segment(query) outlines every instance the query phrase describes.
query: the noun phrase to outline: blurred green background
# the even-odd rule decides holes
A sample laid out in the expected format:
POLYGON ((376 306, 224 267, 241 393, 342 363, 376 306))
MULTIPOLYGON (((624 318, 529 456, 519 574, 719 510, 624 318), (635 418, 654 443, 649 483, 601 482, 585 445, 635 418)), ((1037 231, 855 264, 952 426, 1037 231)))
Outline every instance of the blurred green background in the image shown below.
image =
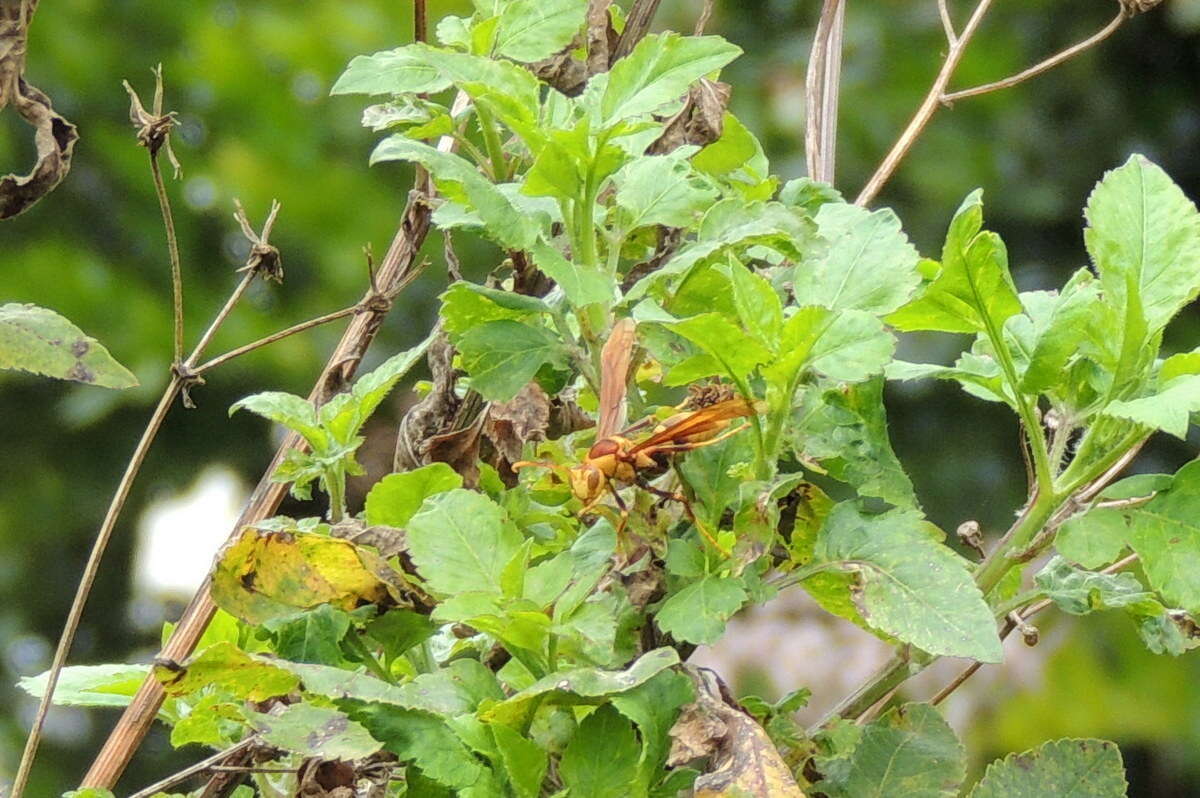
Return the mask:
MULTIPOLYGON (((328 89, 350 57, 412 40, 411 5, 408 1, 59 0, 41 4, 31 32, 27 75, 81 131, 72 172, 58 190, 26 214, 0 226, 0 301, 34 302, 58 310, 101 341, 141 378, 142 386, 123 394, 0 372, 0 707, 0 785, 10 781, 34 706, 12 683, 46 668, 91 541, 121 471, 166 380, 170 348, 169 283, 163 233, 143 150, 135 147, 122 78, 150 97, 154 64, 164 65, 168 107, 180 113, 174 145, 185 169, 182 181, 169 183, 184 258, 188 340, 192 342, 233 286, 247 247, 232 218, 232 199, 239 196, 257 227, 274 197, 284 206, 272 240, 284 252, 285 285, 256 285, 215 341, 211 354, 357 300, 366 284, 363 244, 385 252, 410 183, 405 167, 365 165, 375 135, 359 126, 360 98, 328 98, 328 89)), ((987 224, 1004 236, 1021 290, 1055 287, 1084 261, 1081 208, 1094 181, 1136 151, 1160 163, 1195 198, 1200 192, 1200 0, 1169 0, 1162 7, 1131 21, 1101 48, 1021 87, 942 109, 876 204, 894 206, 922 253, 937 255, 946 222, 968 190, 984 187, 987 224)), ((969 751, 985 760, 1058 736, 1107 736, 1122 744, 1134 796, 1200 795, 1200 658, 1152 658, 1119 619, 1092 619, 1076 628, 1046 616, 1063 631, 1037 671, 1002 673, 991 701, 978 705, 965 733, 969 751)), ((176 617, 179 598, 135 592, 131 575, 137 519, 149 503, 187 491, 209 466, 225 466, 251 486, 273 451, 270 430, 246 413, 228 419, 227 406, 247 393, 271 388, 305 394, 342 328, 337 325, 290 339, 225 366, 196 391, 197 410, 174 409, 133 492, 94 592, 71 661, 86 664, 152 657, 161 620, 176 617)), ((942 382, 892 390, 889 395, 894 442, 932 519, 948 531, 973 517, 993 532, 1003 528, 1021 500, 1024 480, 1012 418, 942 382)), ((837 183, 847 195, 855 195, 920 102, 946 48, 934 0, 851 0, 847 17, 837 183)), ((720 0, 709 26, 747 51, 722 77, 734 85, 732 108, 762 139, 777 174, 788 179, 803 174, 803 78, 818 2, 720 0)), ((1002 77, 1096 30, 1111 18, 1117 2, 1028 0, 996 4, 952 85, 962 87, 1002 77)), ((116 716, 111 712, 55 711, 28 796, 53 796, 76 783, 116 716)), ((433 265, 393 311, 373 352, 375 360, 424 336, 446 281, 438 236, 425 247, 433 265)), ((201 754, 174 752, 157 732, 147 741, 123 784, 127 793, 201 754)), ((34 157, 29 131, 10 110, 0 114, 0 172, 25 171, 34 157)), ((1138 470, 1172 470, 1194 454, 1195 442, 1157 442, 1138 460, 1138 470)), ((944 336, 905 339, 900 353, 908 359, 947 360, 961 343, 944 336)), ((657 24, 690 31, 700 3, 664 0, 657 24)), ((366 455, 377 474, 389 458, 387 434, 403 396, 376 421, 377 440, 366 455)), ((481 276, 493 264, 487 247, 455 240, 467 276, 481 276)), ((1168 342, 1191 349, 1200 332, 1194 312, 1174 324, 1168 342)), ((430 19, 467 10, 463 2, 430 2, 430 19)), ((844 653, 809 651, 813 660, 844 653)), ((970 9, 954 3, 960 21, 970 9)))

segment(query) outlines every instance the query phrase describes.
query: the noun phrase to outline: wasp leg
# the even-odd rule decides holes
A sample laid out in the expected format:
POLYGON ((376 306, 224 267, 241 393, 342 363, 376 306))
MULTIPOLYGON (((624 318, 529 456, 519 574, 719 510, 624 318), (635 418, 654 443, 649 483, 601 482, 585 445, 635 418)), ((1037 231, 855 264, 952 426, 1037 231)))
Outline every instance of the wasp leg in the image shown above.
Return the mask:
POLYGON ((680 492, 669 492, 655 487, 639 475, 637 479, 637 485, 647 491, 667 501, 674 501, 680 503, 689 519, 705 539, 719 552, 726 558, 731 557, 731 552, 721 545, 696 515, 690 501, 680 492))
POLYGON ((627 524, 629 516, 629 510, 626 504, 620 495, 613 481, 609 479, 607 486, 611 492, 620 512, 620 519, 616 529, 616 534, 619 540, 627 524))

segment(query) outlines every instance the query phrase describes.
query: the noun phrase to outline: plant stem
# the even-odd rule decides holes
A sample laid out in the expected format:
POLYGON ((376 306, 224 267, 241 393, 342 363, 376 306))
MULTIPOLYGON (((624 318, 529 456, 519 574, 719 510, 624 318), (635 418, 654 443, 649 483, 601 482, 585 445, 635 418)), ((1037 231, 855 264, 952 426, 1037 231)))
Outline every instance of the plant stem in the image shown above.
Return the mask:
POLYGON ((920 135, 937 109, 944 92, 968 45, 975 34, 992 1, 980 0, 960 35, 952 42, 942 66, 929 91, 913 118, 856 199, 855 204, 865 206, 872 202, 920 135))
POLYGON ((997 81, 967 89, 948 93, 941 98, 942 103, 948 104, 958 100, 1012 87, 1046 72, 1105 40, 1115 32, 1127 18, 1123 7, 1119 7, 1116 16, 1101 30, 1084 40, 1016 74, 997 81))
POLYGON ((194 374, 199 375, 242 355, 306 330, 340 319, 353 314, 361 309, 361 304, 356 304, 292 326, 285 329, 229 351, 191 369, 194 374))
POLYGON ((1047 522, 1065 501, 1065 497, 1038 491, 1014 524, 976 569, 975 580, 985 597, 991 592, 1004 576, 1016 563, 1008 556, 1012 553, 1023 550, 1043 528, 1047 522))
POLYGON ((165 228, 171 269, 173 304, 173 363, 178 364, 183 362, 183 305, 181 265, 175 228, 170 204, 157 158, 157 152, 151 150, 150 165, 154 186, 165 228))
MULTIPOLYGON (((97 575, 100 564, 134 482, 153 442, 183 384, 182 378, 176 373, 170 379, 127 465, 98 531, 74 597, 47 676, 47 681, 22 756, 10 795, 14 798, 20 798, 32 769, 44 724, 60 675, 75 639, 84 609, 97 575)), ((254 278, 254 272, 247 272, 208 327, 185 364, 192 364, 203 352, 254 278)))
POLYGON ((209 757, 147 787, 129 796, 129 798, 150 798, 191 777, 207 770, 233 755, 244 750, 259 741, 258 735, 252 735, 228 748, 218 752, 209 757))
POLYGON ((494 183, 502 183, 508 181, 507 166, 495 120, 488 110, 476 103, 474 107, 484 141, 491 163, 494 183))

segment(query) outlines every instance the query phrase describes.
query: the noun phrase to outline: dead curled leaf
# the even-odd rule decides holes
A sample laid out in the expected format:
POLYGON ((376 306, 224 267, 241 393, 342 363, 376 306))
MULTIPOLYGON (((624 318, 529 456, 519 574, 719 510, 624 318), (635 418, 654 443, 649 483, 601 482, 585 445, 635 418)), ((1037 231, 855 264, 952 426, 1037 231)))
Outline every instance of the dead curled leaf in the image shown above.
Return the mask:
POLYGON ((683 108, 669 119, 661 135, 647 147, 646 153, 651 155, 668 153, 681 146, 692 145, 703 147, 717 140, 722 135, 724 116, 731 94, 731 86, 727 84, 702 78, 690 88, 683 108))
POLYGON ((35 129, 36 164, 31 172, 25 175, 10 174, 0 177, 0 220, 12 218, 26 210, 55 188, 69 172, 74 145, 78 138, 76 127, 53 110, 50 98, 24 80, 28 25, 37 6, 37 0, 0 0, 0 111, 11 103, 18 114, 35 129))
POLYGON ((549 425, 550 417, 550 398, 535 381, 525 385, 511 401, 499 403, 491 403, 483 430, 498 452, 511 463, 522 459, 522 450, 525 442, 543 440, 549 425))
POLYGON ((685 707, 670 732, 672 744, 667 764, 673 768, 701 758, 708 758, 707 771, 697 779, 693 788, 695 798, 718 798, 750 795, 759 798, 805 798, 788 767, 766 733, 752 717, 731 705, 723 698, 721 681, 711 670, 688 667, 686 671, 696 686, 696 700, 685 707))

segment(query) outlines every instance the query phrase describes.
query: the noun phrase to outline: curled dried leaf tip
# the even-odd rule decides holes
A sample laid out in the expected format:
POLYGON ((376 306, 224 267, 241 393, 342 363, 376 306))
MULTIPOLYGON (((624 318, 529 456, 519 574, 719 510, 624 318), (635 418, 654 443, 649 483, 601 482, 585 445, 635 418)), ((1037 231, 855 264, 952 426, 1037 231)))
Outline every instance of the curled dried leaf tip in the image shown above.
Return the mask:
POLYGON ((282 284, 283 276, 282 258, 280 251, 269 243, 269 237, 281 206, 277 200, 272 201, 271 209, 260 233, 256 232, 251 226, 244 209, 239 200, 235 198, 234 202, 236 209, 234 217, 251 246, 245 265, 237 271, 242 272, 252 271, 265 280, 271 280, 282 284))
POLYGON ((1164 0, 1118 0, 1125 16, 1130 17, 1146 12, 1161 4, 1164 0))
POLYGON ((130 97, 130 120, 137 131, 136 135, 139 146, 146 147, 153 159, 164 146, 177 180, 182 174, 182 168, 171 147, 169 136, 171 130, 177 123, 177 116, 175 112, 163 112, 163 85, 161 63, 153 71, 156 78, 154 98, 151 111, 147 111, 139 96, 127 80, 121 82, 130 97))

